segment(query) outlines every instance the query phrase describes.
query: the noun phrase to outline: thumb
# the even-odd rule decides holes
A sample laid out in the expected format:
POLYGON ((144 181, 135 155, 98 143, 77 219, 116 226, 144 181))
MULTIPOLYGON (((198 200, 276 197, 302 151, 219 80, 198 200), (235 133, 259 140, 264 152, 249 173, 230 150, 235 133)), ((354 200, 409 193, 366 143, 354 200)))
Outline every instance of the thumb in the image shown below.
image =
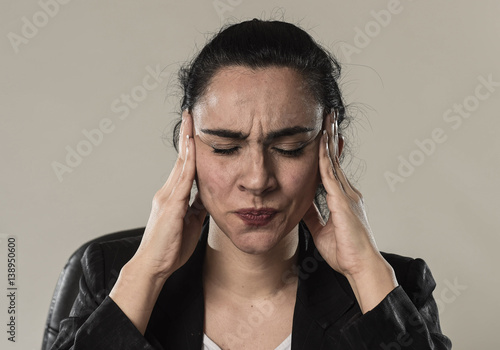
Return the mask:
POLYGON ((197 193, 194 200, 188 209, 184 218, 184 224, 188 232, 193 232, 199 231, 204 221, 207 211, 204 206, 201 200, 199 192, 197 193))
POLYGON ((304 216, 303 219, 305 223, 309 229, 313 237, 317 235, 316 234, 322 230, 325 225, 323 218, 313 201, 304 216))

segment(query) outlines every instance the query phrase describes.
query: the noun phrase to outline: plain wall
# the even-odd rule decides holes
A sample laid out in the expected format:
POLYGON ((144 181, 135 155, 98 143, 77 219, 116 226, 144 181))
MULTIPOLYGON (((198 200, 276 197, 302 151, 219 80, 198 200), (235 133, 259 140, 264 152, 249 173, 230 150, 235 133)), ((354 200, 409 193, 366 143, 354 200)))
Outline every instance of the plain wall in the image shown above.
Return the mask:
POLYGON ((500 311, 498 299, 499 234, 498 197, 500 102, 500 1, 411 1, 407 0, 347 1, 297 1, 257 0, 185 1, 77 0, 44 9, 41 4, 55 1, 24 1, 4 0, 0 3, 1 33, 1 100, 0 281, 3 296, 7 287, 6 270, 7 236, 17 237, 17 343, 8 342, 4 329, 8 319, 6 297, 0 298, 1 349, 39 349, 54 284, 69 255, 84 242, 102 234, 146 225, 154 193, 165 181, 177 155, 168 141, 179 107, 176 71, 190 57, 221 24, 244 19, 272 17, 298 23, 344 62, 342 85, 356 119, 349 139, 354 147, 349 169, 366 200, 371 225, 380 250, 423 258, 430 266, 438 286, 434 295, 440 305, 442 329, 454 342, 454 349, 498 349, 496 318, 500 311), (86 133, 100 126, 109 131, 97 145, 85 148, 86 133), (67 164, 68 148, 77 149, 88 154, 67 164), (134 94, 138 101, 133 108, 120 101, 122 94, 134 94), (69 167, 58 177, 53 167, 56 162, 69 167), (139 88, 145 82, 150 91, 139 88), (150 73, 158 68, 162 74, 150 73))

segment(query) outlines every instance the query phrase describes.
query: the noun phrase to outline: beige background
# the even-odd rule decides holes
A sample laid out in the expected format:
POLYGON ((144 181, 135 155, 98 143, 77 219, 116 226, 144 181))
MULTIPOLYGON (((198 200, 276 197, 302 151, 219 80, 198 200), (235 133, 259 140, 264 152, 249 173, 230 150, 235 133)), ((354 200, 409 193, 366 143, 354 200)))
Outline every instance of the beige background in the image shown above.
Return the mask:
MULTIPOLYGON (((177 108, 176 69, 223 23, 240 19, 279 17, 299 24, 344 60, 343 88, 357 118, 351 139, 355 148, 350 168, 367 202, 369 217, 380 249, 426 259, 438 284, 435 296, 440 305, 443 331, 453 339, 455 349, 498 349, 498 301, 499 234, 498 203, 500 78, 500 1, 426 1, 392 0, 362 1, 278 1, 274 0, 140 1, 72 1, 44 11, 38 1, 3 0, 0 4, 1 34, 1 158, 2 162, 0 196, 1 296, 6 290, 5 261, 7 234, 18 237, 18 343, 6 342, 5 326, 0 327, 2 349, 39 349, 51 295, 59 273, 67 258, 80 244, 101 234, 146 225, 153 193, 165 182, 176 155, 162 135, 169 136, 177 108), (57 177, 52 162, 66 163, 67 145, 74 149, 86 138, 82 132, 100 127, 112 129, 72 171, 57 177), (398 175, 399 157, 419 163, 391 188, 384 176, 388 171, 398 175), (414 141, 427 139, 440 132, 434 148, 424 155, 414 141), (125 104, 115 99, 132 92, 141 101, 125 115, 125 104), (465 103, 471 114, 466 119, 446 110, 465 103), (157 88, 148 69, 163 68, 157 88), (477 88, 481 77, 497 82, 495 86, 477 88), (39 25, 31 33, 23 17, 39 25), (360 31, 370 35, 362 43, 360 31), (141 88, 144 79, 151 92, 141 88)), ((0 325, 8 321, 6 297, 0 298, 0 325)))

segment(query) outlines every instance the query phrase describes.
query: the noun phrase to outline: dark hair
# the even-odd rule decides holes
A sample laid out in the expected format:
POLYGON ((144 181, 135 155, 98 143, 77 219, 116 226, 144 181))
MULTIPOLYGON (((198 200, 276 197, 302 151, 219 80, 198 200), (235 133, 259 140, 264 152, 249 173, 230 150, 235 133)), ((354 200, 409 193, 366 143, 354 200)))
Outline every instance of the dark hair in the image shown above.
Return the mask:
MULTIPOLYGON (((220 70, 229 66, 242 66, 256 69, 274 66, 292 68, 302 75, 307 86, 314 97, 323 108, 325 115, 337 110, 339 130, 343 131, 345 116, 345 110, 343 98, 338 85, 341 69, 336 59, 326 50, 321 47, 307 32, 292 24, 280 21, 267 21, 254 19, 225 27, 208 42, 194 59, 179 70, 179 79, 183 93, 181 104, 181 112, 187 109, 190 113, 194 106, 203 95, 215 74, 220 70)), ((173 138, 173 146, 177 149, 180 125, 180 119, 174 127, 173 138)), ((325 193, 321 185, 319 191, 325 193)))

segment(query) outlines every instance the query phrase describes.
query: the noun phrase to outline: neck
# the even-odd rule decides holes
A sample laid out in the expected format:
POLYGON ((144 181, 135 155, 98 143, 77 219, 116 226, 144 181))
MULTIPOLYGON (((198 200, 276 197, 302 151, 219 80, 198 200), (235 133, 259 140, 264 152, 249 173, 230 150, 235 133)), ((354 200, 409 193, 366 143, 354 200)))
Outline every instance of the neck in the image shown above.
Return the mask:
POLYGON ((211 218, 210 227, 204 265, 204 283, 212 288, 228 292, 235 296, 247 299, 264 299, 271 298, 287 288, 295 287, 296 278, 290 278, 295 272, 294 266, 297 262, 298 250, 298 226, 285 236, 277 245, 267 252, 259 254, 251 254, 238 249, 232 242, 217 226, 211 218))

